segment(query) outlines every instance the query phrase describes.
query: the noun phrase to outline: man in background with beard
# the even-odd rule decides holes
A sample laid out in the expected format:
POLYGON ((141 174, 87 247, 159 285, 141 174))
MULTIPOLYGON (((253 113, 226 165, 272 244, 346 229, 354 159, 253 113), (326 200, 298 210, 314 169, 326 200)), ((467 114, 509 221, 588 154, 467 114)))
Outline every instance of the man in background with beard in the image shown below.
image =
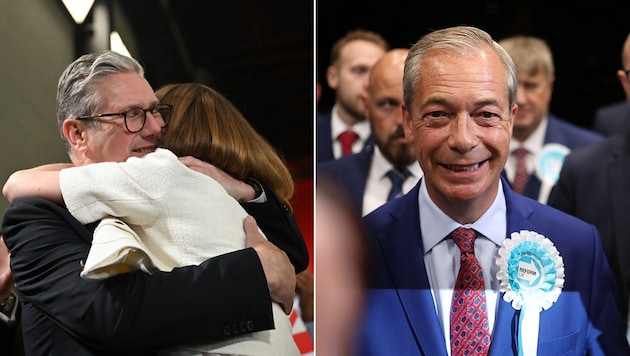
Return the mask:
POLYGON ((402 80, 404 64, 408 49, 397 48, 389 51, 375 63, 371 71, 366 92, 363 98, 373 138, 375 144, 368 147, 361 152, 335 160, 317 164, 317 176, 327 176, 335 180, 346 192, 358 210, 364 216, 384 203, 405 193, 411 189, 422 175, 422 171, 415 159, 413 145, 405 140, 402 124, 402 115, 403 95, 402 80))

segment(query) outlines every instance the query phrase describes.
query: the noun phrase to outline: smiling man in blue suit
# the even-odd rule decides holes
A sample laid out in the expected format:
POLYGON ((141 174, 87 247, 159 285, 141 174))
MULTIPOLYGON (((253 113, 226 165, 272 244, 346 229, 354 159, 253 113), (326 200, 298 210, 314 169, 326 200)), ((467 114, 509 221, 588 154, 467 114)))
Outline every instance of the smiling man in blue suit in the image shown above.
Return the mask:
POLYGON ((403 124, 406 138, 415 145, 416 157, 425 175, 412 191, 383 205, 364 218, 370 241, 371 271, 365 311, 359 330, 355 352, 359 355, 630 355, 624 328, 614 302, 613 279, 601 247, 600 237, 595 227, 550 207, 513 192, 501 174, 506 161, 516 112, 517 79, 515 66, 508 54, 485 32, 473 27, 454 27, 432 32, 418 41, 407 56, 403 80, 404 94, 403 124), (468 288, 457 276, 467 270, 474 282, 468 288), (467 304, 465 296, 473 295, 472 304, 467 304), (459 239, 473 238, 460 246, 459 239), (467 229, 465 233, 453 233, 461 228, 467 229))

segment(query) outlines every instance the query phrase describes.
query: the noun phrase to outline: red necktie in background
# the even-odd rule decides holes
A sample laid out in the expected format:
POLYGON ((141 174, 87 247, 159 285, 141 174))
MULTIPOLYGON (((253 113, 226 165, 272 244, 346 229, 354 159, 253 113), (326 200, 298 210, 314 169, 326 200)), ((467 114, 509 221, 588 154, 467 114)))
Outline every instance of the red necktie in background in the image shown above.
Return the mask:
POLYGON ((527 170, 526 163, 526 157, 529 151, 521 147, 516 149, 513 153, 516 157, 517 162, 515 175, 514 180, 512 187, 517 193, 522 194, 525 188, 529 178, 529 174, 527 170))
POLYGON ((460 259, 460 268, 453 292, 451 308, 451 324, 450 335, 452 356, 467 355, 487 355, 490 344, 490 339, 484 280, 480 264, 474 254, 474 242, 476 235, 475 230, 461 227, 452 232, 451 236, 461 252, 460 259))
POLYGON ((349 130, 341 133, 338 137, 339 141, 341 142, 342 148, 342 156, 344 156, 352 153, 352 147, 353 143, 360 137, 354 132, 349 130))

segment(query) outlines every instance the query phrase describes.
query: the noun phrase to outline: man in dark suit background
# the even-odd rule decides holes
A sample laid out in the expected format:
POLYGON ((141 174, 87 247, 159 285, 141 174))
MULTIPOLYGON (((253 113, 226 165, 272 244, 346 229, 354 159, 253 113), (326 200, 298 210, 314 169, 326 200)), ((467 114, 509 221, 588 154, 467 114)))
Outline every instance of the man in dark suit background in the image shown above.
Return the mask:
POLYGON ((630 239, 628 234, 630 227, 630 130, 590 146, 577 149, 567 156, 557 183, 550 196, 549 205, 593 224, 598 228, 607 258, 615 278, 615 295, 618 308, 624 321, 628 323, 630 279, 630 239))
POLYGON ((346 193, 357 209, 362 215, 366 215, 379 206, 388 201, 391 190, 395 188, 392 198, 403 194, 410 190, 421 176, 422 172, 415 159, 413 145, 406 141, 402 125, 402 109, 403 99, 402 80, 404 64, 408 49, 397 48, 389 51, 376 62, 371 71, 365 95, 363 98, 374 143, 361 152, 325 162, 320 162, 317 166, 318 177, 325 175, 331 177, 346 193))
POLYGON ((500 175, 508 156, 514 118, 518 109, 516 97, 518 87, 516 69, 509 55, 484 31, 470 27, 454 27, 435 31, 423 37, 411 48, 405 63, 403 125, 406 137, 415 144, 416 157, 425 174, 412 191, 379 207, 364 218, 365 230, 369 234, 370 272, 364 312, 355 350, 356 355, 499 355, 536 354, 540 356, 568 354, 611 355, 630 355, 621 319, 614 304, 613 278, 601 248, 600 238, 595 226, 514 192, 500 175), (467 288, 456 285, 458 271, 473 263, 477 266, 468 269, 476 283, 467 288), (459 294, 475 296, 470 304, 457 298, 459 294), (477 236, 460 247, 459 238, 477 236), (472 313, 463 317, 461 305, 472 313), (469 229, 467 234, 459 234, 460 228, 469 229), (458 335, 461 330, 467 330, 466 335, 458 335))
POLYGON ((626 95, 626 100, 618 102, 601 107, 596 110, 593 126, 593 130, 606 136, 610 136, 627 131, 630 127, 630 33, 623 44, 621 59, 622 68, 617 71, 616 75, 626 95))
POLYGON ((316 120, 316 163, 339 158, 344 155, 361 151, 370 140, 370 129, 365 117, 365 108, 361 97, 364 95, 366 82, 371 68, 374 64, 389 48, 389 44, 381 35, 371 31, 358 29, 350 32, 335 42, 331 50, 331 60, 326 72, 327 83, 335 92, 335 103, 330 111, 323 114, 318 114, 316 120), (347 134, 349 145, 346 153, 342 146, 342 142, 347 134))
POLYGON ((555 71, 551 50, 542 39, 530 36, 512 36, 498 42, 511 56, 517 68, 519 87, 517 101, 519 109, 515 117, 513 135, 510 145, 511 153, 506 163, 504 174, 510 182, 515 191, 545 204, 559 173, 563 158, 570 150, 596 142, 602 139, 601 135, 563 120, 550 113, 549 109, 555 80, 555 71), (521 150, 525 156, 525 171, 521 174, 519 170, 518 155, 521 150))

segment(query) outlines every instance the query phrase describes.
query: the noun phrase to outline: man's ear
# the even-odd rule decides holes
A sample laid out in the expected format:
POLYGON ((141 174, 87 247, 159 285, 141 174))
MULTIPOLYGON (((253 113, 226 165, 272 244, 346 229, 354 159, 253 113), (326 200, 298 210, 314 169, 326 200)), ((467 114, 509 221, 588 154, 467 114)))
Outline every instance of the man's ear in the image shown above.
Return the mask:
POLYGON ((86 127, 79 122, 78 120, 74 119, 67 119, 63 122, 62 127, 63 135, 69 143, 73 151, 81 151, 87 144, 86 127))
POLYGON ((339 76, 337 67, 333 65, 331 65, 327 68, 326 75, 328 85, 331 89, 336 90, 338 86, 339 76))

